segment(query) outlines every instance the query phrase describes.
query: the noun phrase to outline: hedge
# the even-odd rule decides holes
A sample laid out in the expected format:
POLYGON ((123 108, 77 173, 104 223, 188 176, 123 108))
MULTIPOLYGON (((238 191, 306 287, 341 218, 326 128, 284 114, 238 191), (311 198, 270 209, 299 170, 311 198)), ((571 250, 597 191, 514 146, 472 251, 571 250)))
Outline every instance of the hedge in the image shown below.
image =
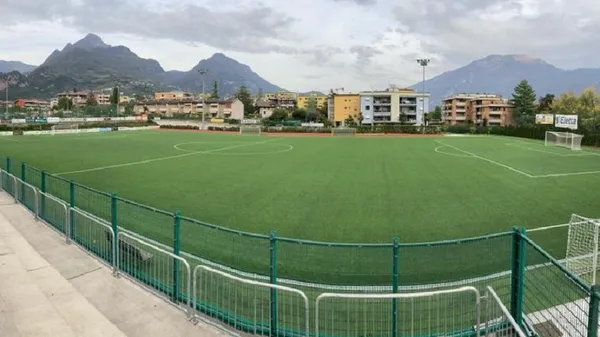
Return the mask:
MULTIPOLYGON (((399 125, 378 125, 374 126, 356 126, 357 133, 365 133, 396 134, 439 134, 445 131, 443 126, 425 126, 399 125)), ((324 127, 322 128, 316 128, 296 126, 262 126, 260 131, 270 133, 331 133, 331 128, 324 127)), ((239 126, 209 126, 208 131, 228 131, 235 132, 239 131, 239 126)), ((160 128, 169 129, 181 129, 185 130, 198 129, 198 126, 184 125, 161 125, 160 128)))
MULTIPOLYGON (((133 127, 152 126, 157 125, 151 121, 120 121, 118 122, 98 122, 78 124, 78 128, 82 129, 99 128, 128 127, 133 127)), ((24 131, 30 131, 51 130, 55 124, 0 124, 0 132, 17 130, 24 131)))
MULTIPOLYGON (((163 129, 172 129, 191 130, 199 130, 199 126, 191 125, 160 125, 160 128, 163 129)), ((210 130, 210 127, 209 128, 210 130)))
MULTIPOLYGON (((489 134, 515 137, 533 139, 544 140, 546 131, 558 131, 563 132, 566 130, 557 128, 551 125, 547 126, 538 125, 532 126, 498 126, 488 127, 468 125, 462 125, 458 126, 447 126, 447 133, 464 134, 489 134)), ((579 129, 572 132, 584 135, 583 136, 582 145, 589 146, 600 146, 600 133, 584 129, 579 129)))

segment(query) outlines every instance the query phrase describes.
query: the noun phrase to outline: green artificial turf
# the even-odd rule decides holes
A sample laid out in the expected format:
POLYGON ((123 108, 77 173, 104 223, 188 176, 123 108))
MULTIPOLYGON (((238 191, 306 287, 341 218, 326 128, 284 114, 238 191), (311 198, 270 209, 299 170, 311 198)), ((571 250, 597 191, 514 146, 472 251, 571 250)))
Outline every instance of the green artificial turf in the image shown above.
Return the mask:
MULTIPOLYGON (((513 226, 532 228, 567 222, 572 213, 598 218, 597 192, 600 187, 600 153, 592 150, 577 151, 545 146, 541 142, 505 137, 415 137, 397 138, 248 136, 169 131, 143 131, 50 136, 0 137, 0 155, 13 157, 11 170, 19 175, 21 162, 76 182, 75 205, 110 221, 110 193, 117 192, 119 197, 166 211, 162 213, 121 200, 117 203, 119 225, 169 245, 173 244, 173 212, 179 209, 185 218, 182 222, 182 250, 238 269, 269 274, 270 232, 275 230, 277 237, 333 242, 382 244, 367 247, 302 244, 289 240, 276 240, 280 277, 316 282, 343 284, 389 284, 393 274, 393 237, 399 238, 400 284, 436 283, 484 275, 510 269, 511 236, 505 235, 489 239, 444 245, 404 245, 408 243, 456 239, 510 231, 513 226), (191 219, 261 235, 241 235, 198 223, 191 219), (81 186, 86 186, 109 193, 101 194, 81 186)), ((558 258, 564 257, 565 230, 550 234, 536 233, 539 243, 558 258)), ((47 177, 47 192, 69 201, 69 183, 56 178, 47 177)), ((25 179, 40 187, 40 173, 27 169, 25 179)))

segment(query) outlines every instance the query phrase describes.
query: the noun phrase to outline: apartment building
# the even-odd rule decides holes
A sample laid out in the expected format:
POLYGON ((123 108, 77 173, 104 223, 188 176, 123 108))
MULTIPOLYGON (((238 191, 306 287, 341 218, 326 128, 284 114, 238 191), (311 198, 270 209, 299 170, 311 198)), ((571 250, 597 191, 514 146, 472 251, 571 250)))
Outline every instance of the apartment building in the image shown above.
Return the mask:
POLYGON ((136 103, 134 106, 134 114, 140 114, 147 113, 171 116, 178 114, 200 114, 204 111, 210 118, 224 118, 240 120, 244 119, 244 104, 238 99, 221 100, 213 99, 204 100, 190 99, 183 99, 181 100, 156 100, 136 103))
POLYGON ((258 97, 258 99, 262 99, 264 100, 271 101, 275 100, 276 101, 280 100, 289 101, 297 101, 298 97, 298 94, 294 92, 282 91, 279 92, 269 93, 264 94, 263 97, 258 97))
POLYGON ((45 111, 50 109, 50 102, 48 101, 43 100, 27 99, 16 99, 18 100, 14 101, 14 106, 20 108, 18 109, 22 109, 32 111, 45 111))
POLYGON ((345 120, 350 116, 358 120, 360 113, 360 94, 354 94, 348 93, 346 94, 333 94, 329 96, 327 100, 328 114, 328 119, 330 120, 337 126, 343 125, 345 120))
POLYGON ((297 102, 297 107, 303 109, 307 109, 312 105, 310 104, 314 104, 315 108, 322 108, 327 101, 327 96, 323 94, 319 93, 309 93, 302 95, 298 95, 297 102))
POLYGON ((178 91, 174 91, 172 92, 156 92, 155 95, 155 100, 165 100, 169 101, 174 100, 188 100, 193 99, 193 98, 192 94, 186 92, 178 91))
POLYGON ((395 123, 403 123, 415 125, 424 125, 424 113, 429 111, 429 106, 430 94, 417 92, 413 89, 403 89, 392 87, 382 91, 376 91, 360 92, 360 112, 362 115, 362 124, 395 123))
POLYGON ((489 94, 459 94, 444 99, 442 104, 444 121, 450 125, 457 125, 472 124, 476 125, 499 126, 514 125, 514 106, 509 103, 509 100, 499 95, 489 94))
POLYGON ((65 98, 70 99, 73 103, 74 105, 78 105, 82 106, 86 104, 87 102, 88 97, 91 93, 87 91, 72 91, 70 92, 63 92, 58 94, 57 97, 58 101, 63 98, 65 98))

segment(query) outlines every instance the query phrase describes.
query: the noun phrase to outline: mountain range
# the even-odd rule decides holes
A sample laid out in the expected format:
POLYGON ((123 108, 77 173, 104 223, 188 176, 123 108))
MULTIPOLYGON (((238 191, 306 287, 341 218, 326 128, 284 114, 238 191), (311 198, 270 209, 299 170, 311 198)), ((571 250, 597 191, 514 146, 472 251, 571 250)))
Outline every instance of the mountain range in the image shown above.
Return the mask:
POLYGON ((210 58, 201 60, 197 65, 188 71, 165 71, 157 60, 141 58, 125 46, 109 46, 97 35, 89 34, 74 44, 69 43, 61 50, 54 50, 41 65, 31 69, 15 63, 12 68, 4 69, 4 77, 11 76, 9 94, 11 98, 22 97, 35 97, 44 98, 51 97, 62 91, 77 89, 82 90, 98 90, 107 89, 119 85, 123 91, 147 94, 160 90, 184 90, 198 92, 202 90, 203 78, 205 92, 211 92, 213 81, 217 81, 220 95, 231 95, 243 84, 252 92, 258 92, 260 88, 265 92, 282 90, 279 87, 263 79, 249 67, 220 53, 215 54, 210 58), (200 69, 208 70, 204 76, 200 73, 200 69))
MULTIPOLYGON (((97 35, 89 34, 74 44, 69 43, 61 50, 54 50, 40 66, 29 65, 16 61, 0 61, 0 80, 10 74, 10 97, 49 98, 64 90, 82 89, 103 90, 118 85, 127 93, 131 92, 147 94, 160 90, 182 90, 201 92, 204 84, 204 92, 211 92, 214 80, 218 85, 221 96, 231 95, 244 84, 252 93, 280 91, 280 87, 262 78, 249 67, 221 53, 217 53, 201 61, 189 71, 165 71, 157 60, 141 58, 125 46, 109 46, 97 35), (208 71, 204 74, 200 73, 204 70, 208 71)), ((600 69, 584 69, 566 70, 558 68, 542 60, 522 55, 489 55, 457 69, 445 72, 425 81, 425 90, 431 93, 433 104, 439 104, 443 98, 460 93, 492 93, 510 97, 516 84, 523 79, 528 80, 538 95, 555 94, 570 91, 580 92, 587 87, 592 86, 600 87, 600 69)), ((423 83, 421 82, 410 87, 420 91, 423 83)))
MULTIPOLYGON (((446 97, 460 93, 482 93, 499 94, 507 98, 511 97, 515 87, 521 80, 526 79, 534 89, 538 97, 547 94, 558 94, 571 91, 580 92, 586 88, 592 86, 600 88, 600 69, 586 69, 564 70, 547 63, 543 60, 522 55, 490 55, 482 59, 477 60, 457 69, 443 73, 425 81, 425 91, 431 93, 432 103, 438 104, 446 97)), ((423 82, 419 82, 411 87, 421 92, 423 82)))

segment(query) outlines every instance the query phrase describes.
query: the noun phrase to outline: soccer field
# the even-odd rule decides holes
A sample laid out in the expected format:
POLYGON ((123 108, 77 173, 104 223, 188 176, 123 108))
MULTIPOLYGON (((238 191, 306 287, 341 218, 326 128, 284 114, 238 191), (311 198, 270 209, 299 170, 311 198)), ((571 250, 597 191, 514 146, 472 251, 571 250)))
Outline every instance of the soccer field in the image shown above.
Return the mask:
MULTIPOLYGON (((105 192, 116 192, 121 197, 171 212, 178 210, 187 217, 238 230, 267 235, 273 230, 281 237, 333 242, 391 244, 394 236, 404 243, 457 239, 509 231, 512 226, 531 228, 568 222, 570 214, 576 213, 589 217, 600 217, 597 194, 600 189, 600 152, 594 150, 572 151, 564 148, 547 147, 541 142, 516 138, 485 136, 456 137, 295 137, 282 135, 256 136, 169 131, 143 131, 47 136, 0 137, 0 155, 13 157, 13 171, 18 173, 20 161, 50 173, 105 192)), ((171 219, 149 221, 141 215, 137 219, 121 225, 170 246, 173 232, 171 219)), ((563 232, 536 238, 546 249, 562 258, 567 235, 563 232)), ((194 253, 207 237, 193 238, 194 226, 188 226, 183 229, 185 251, 194 253)), ((227 248, 224 243, 221 251, 213 251, 209 254, 240 255, 257 253, 251 244, 227 248)), ((243 261, 233 257, 209 258, 244 270, 243 261)), ((299 278, 321 278, 307 270, 308 266, 301 266, 298 272, 299 278)), ((443 252, 429 258, 431 263, 444 265, 443 252)), ((136 219, 133 208, 123 207, 120 211, 136 219)), ((326 269, 339 260, 333 259, 322 267, 326 269)), ((465 248, 465 257, 478 254, 465 248)), ((299 251, 294 253, 299 256, 307 252, 299 251)))

